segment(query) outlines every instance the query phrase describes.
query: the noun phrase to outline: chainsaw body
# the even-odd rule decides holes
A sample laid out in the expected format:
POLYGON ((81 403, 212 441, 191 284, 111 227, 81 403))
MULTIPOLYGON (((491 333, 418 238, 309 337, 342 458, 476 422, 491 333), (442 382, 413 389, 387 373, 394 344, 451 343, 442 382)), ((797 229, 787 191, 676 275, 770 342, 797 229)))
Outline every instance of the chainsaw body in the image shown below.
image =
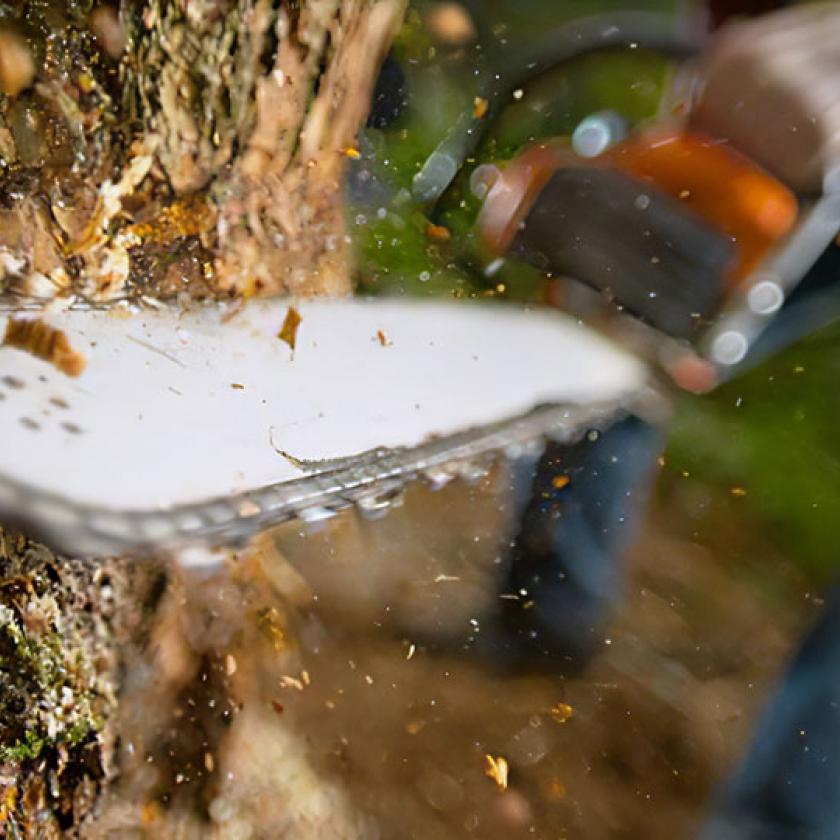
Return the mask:
MULTIPOLYGON (((538 453, 552 439, 566 448, 634 417, 656 425, 668 415, 666 392, 656 371, 663 368, 683 387, 705 391, 735 368, 840 227, 832 128, 838 92, 796 98, 804 80, 771 64, 753 75, 791 88, 786 113, 813 120, 810 142, 796 147, 797 162, 775 163, 766 144, 744 149, 736 124, 721 123, 721 81, 752 41, 749 33, 710 52, 706 81, 680 121, 602 143, 539 142, 482 184, 484 204, 478 228, 490 252, 531 261, 559 281, 594 289, 587 319, 611 338, 580 322, 570 295, 557 307, 407 301, 253 302, 237 313, 208 305, 181 313, 164 307, 103 312, 66 301, 45 312, 10 312, 0 353, 0 415, 5 443, 0 456, 0 512, 68 552, 93 554, 235 544, 284 520, 315 522, 351 505, 373 517, 388 509, 409 481, 426 480, 432 486, 481 473, 495 459, 538 453)), ((554 35, 525 67, 576 56, 586 44, 617 46, 650 37, 650 45, 683 55, 687 45, 645 14, 589 20, 554 35)), ((801 51, 812 37, 818 54, 830 54, 838 18, 835 7, 819 5, 796 20, 794 46, 801 51)), ((417 176, 424 195, 446 186, 459 142, 457 125, 417 176)))
MULTIPOLYGON (((704 53, 690 80, 680 75, 681 100, 660 123, 625 137, 617 114, 593 115, 581 124, 572 138, 539 141, 497 168, 484 166, 476 193, 484 199, 477 229, 490 254, 523 259, 562 283, 581 283, 599 292, 599 303, 580 313, 619 333, 688 390, 705 391, 737 372, 754 344, 840 229, 838 146, 840 134, 840 86, 835 72, 840 14, 834 4, 819 4, 727 28, 704 53)), ((560 305, 574 310, 573 297, 559 293, 560 305)))
POLYGON ((241 542, 269 525, 295 518, 312 521, 351 505, 374 515, 411 480, 424 479, 433 485, 483 469, 497 457, 513 457, 551 437, 569 442, 624 415, 649 385, 646 365, 557 310, 506 307, 491 303, 453 306, 444 302, 306 301, 254 301, 229 319, 212 305, 187 312, 69 310, 2 317, 0 327, 8 335, 10 322, 47 320, 85 361, 82 372, 73 379, 26 348, 0 346, 0 398, 4 443, 0 455, 0 508, 5 516, 44 536, 57 548, 79 553, 104 553, 146 548, 241 542), (291 344, 277 337, 291 309, 301 319, 291 344))

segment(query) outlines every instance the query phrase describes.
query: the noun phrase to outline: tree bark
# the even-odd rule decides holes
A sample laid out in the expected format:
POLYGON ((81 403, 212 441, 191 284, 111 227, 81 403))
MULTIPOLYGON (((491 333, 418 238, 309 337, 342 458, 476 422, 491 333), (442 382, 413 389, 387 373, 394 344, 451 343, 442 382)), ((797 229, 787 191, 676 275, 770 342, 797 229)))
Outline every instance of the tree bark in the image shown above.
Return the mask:
MULTIPOLYGON (((64 295, 100 303, 171 299, 183 304, 200 298, 244 299, 257 294, 349 294, 353 284, 341 186, 381 63, 401 23, 406 0, 122 0, 118 11, 86 0, 20 0, 0 6, 0 294, 37 301, 64 295)), ((247 752, 273 708, 271 699, 242 715, 241 697, 260 695, 264 674, 249 661, 264 653, 275 680, 296 680, 293 647, 284 646, 283 617, 276 608, 278 559, 267 577, 257 551, 232 560, 232 573, 185 584, 176 570, 150 561, 64 559, 22 536, 0 530, 0 834, 7 837, 116 836, 139 831, 155 836, 230 836, 237 819, 284 836, 278 816, 260 812, 262 798, 273 796, 281 755, 295 754, 294 734, 287 727, 266 751, 276 759, 270 769, 247 752), (221 771, 243 778, 246 805, 220 795, 221 771)), ((297 760, 283 818, 300 815, 293 837, 364 837, 364 822, 323 782, 317 792, 331 807, 313 801, 314 776, 297 760)), ((294 608, 294 575, 289 575, 279 594, 294 608)))
POLYGON ((340 190, 347 157, 354 154, 355 137, 366 116, 378 68, 400 24, 406 0, 147 0, 122 0, 119 15, 81 0, 46 5, 33 0, 14 5, 17 14, 0 39, 0 140, 5 207, 0 211, 0 276, 5 289, 36 298, 75 293, 97 302, 126 298, 248 297, 257 294, 347 294, 351 289, 350 259, 340 190), (3 67, 20 66, 20 55, 29 55, 33 74, 3 72, 3 67))

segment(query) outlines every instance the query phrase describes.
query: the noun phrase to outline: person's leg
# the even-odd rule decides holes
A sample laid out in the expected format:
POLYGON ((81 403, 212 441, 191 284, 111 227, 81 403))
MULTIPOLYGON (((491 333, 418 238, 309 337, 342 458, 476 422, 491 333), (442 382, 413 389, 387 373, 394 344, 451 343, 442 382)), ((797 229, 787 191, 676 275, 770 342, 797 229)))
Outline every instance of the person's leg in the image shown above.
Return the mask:
POLYGON ((745 760, 719 799, 716 812, 701 834, 702 840, 832 840, 840 837, 840 586, 828 597, 822 617, 806 638, 759 724, 745 760))
POLYGON ((664 444, 664 432, 631 416, 594 438, 588 436, 573 446, 550 444, 536 466, 518 478, 519 489, 531 487, 512 549, 510 572, 503 589, 502 635, 495 643, 500 652, 515 660, 539 658, 576 669, 582 667, 602 644, 604 624, 622 592, 621 556, 635 530, 633 525, 642 508, 656 460, 664 444))

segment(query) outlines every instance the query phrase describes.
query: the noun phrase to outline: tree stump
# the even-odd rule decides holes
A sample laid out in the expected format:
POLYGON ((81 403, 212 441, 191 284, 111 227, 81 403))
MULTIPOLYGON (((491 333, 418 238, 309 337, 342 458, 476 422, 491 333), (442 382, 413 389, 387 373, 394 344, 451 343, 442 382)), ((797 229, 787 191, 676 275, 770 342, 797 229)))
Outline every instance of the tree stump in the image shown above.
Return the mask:
MULTIPOLYGON (((62 296, 100 305, 168 300, 183 306, 202 299, 244 300, 256 294, 348 294, 352 289, 352 269, 341 187, 383 58, 402 21, 406 0, 120 0, 119 9, 85 0, 0 2, 0 293, 7 300, 36 305, 62 296)), ((270 652, 271 667, 293 681, 294 651, 282 643, 284 618, 266 594, 271 588, 256 553, 231 559, 232 567, 206 581, 184 583, 177 570, 152 560, 63 558, 20 535, 0 531, 0 832, 7 837, 97 836, 235 836, 251 818, 278 837, 295 823, 295 837, 364 837, 364 821, 324 782, 313 799, 312 771, 299 759, 281 823, 267 812, 273 771, 247 752, 273 700, 243 715, 239 698, 262 689, 254 667, 234 652, 243 647, 270 652), (247 808, 223 793, 223 773, 246 776, 247 808)), ((271 756, 295 755, 295 737, 287 727, 267 749, 271 756)))

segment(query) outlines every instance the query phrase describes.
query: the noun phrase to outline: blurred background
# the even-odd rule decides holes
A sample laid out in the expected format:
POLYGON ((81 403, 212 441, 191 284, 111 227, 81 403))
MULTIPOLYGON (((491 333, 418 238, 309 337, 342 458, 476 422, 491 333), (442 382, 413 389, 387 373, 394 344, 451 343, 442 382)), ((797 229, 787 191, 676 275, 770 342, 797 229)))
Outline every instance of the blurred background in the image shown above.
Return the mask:
MULTIPOLYGON (((840 514, 840 436, 837 431, 840 326, 822 330, 707 396, 679 395, 644 532, 628 557, 626 594, 601 651, 582 675, 496 673, 474 658, 439 651, 417 662, 412 639, 423 638, 425 619, 439 630, 451 619, 455 642, 467 637, 464 615, 440 616, 443 602, 478 611, 481 600, 463 569, 475 569, 474 544, 491 545, 487 557, 496 557, 506 537, 488 526, 503 496, 493 475, 468 494, 469 517, 460 516, 458 495, 417 498, 384 526, 358 523, 352 536, 329 537, 331 563, 355 569, 353 556, 364 556, 366 569, 394 565, 394 542, 407 546, 401 561, 413 570, 414 584, 376 589, 353 602, 351 576, 337 585, 329 562, 315 587, 325 611, 345 609, 351 629, 317 684, 346 688, 345 658, 392 689, 343 747, 350 788, 400 836, 692 837, 714 795, 742 755, 758 714, 802 634, 818 615, 823 590, 836 576, 836 523, 840 514), (471 780, 476 760, 495 751, 508 757, 512 783, 501 797, 471 780), (390 657, 395 625, 413 670, 390 657), (436 569, 432 557, 457 557, 462 571, 436 569), (421 593, 415 584, 419 574, 428 584, 421 593)), ((412 197, 412 180, 432 150, 463 113, 481 109, 481 85, 523 45, 575 16, 627 8, 627 4, 586 0, 475 1, 464 6, 451 3, 414 3, 385 70, 351 181, 350 221, 364 293, 543 300, 546 283, 536 270, 510 261, 492 267, 473 236, 478 204, 469 187, 469 175, 484 162, 508 160, 533 139, 569 134, 587 114, 613 108, 635 125, 656 120, 663 92, 677 73, 673 63, 640 49, 601 53, 534 77, 518 88, 444 197, 432 208, 412 197)), ((672 14, 693 26, 707 25, 704 4, 641 0, 632 7, 672 14)), ((291 536, 278 538, 285 556, 311 564, 313 541, 291 536)), ((364 704, 365 686, 360 681, 351 702, 364 704)))
MULTIPOLYGON (((350 221, 358 245, 363 292, 420 295, 474 295, 537 299, 543 291, 540 274, 521 263, 508 262, 489 277, 471 239, 478 203, 468 188, 469 174, 483 162, 509 159, 531 140, 569 134, 587 114, 613 108, 635 124, 655 120, 663 91, 675 68, 659 56, 639 50, 604 53, 570 63, 530 80, 502 112, 480 147, 430 217, 409 198, 412 177, 460 114, 473 109, 479 75, 549 28, 582 15, 628 9, 629 5, 591 0, 515 3, 475 1, 467 18, 451 12, 457 4, 414 4, 393 55, 402 95, 382 109, 389 125, 378 129, 370 125, 364 138, 364 169, 379 179, 381 192, 358 190, 350 221), (447 228, 442 238, 427 230, 430 220, 447 228), (407 210, 399 214, 400 192, 407 210), (386 208, 386 195, 399 197, 386 208)), ((836 348, 840 327, 828 327, 708 397, 681 397, 671 434, 662 491, 677 492, 689 473, 692 484, 704 486, 708 501, 692 510, 692 517, 723 514, 744 523, 749 520, 788 552, 798 568, 817 584, 831 579, 836 568, 834 528, 840 496, 835 420, 838 406, 836 348)), ((648 0, 631 6, 701 21, 706 12, 701 3, 648 0)))

